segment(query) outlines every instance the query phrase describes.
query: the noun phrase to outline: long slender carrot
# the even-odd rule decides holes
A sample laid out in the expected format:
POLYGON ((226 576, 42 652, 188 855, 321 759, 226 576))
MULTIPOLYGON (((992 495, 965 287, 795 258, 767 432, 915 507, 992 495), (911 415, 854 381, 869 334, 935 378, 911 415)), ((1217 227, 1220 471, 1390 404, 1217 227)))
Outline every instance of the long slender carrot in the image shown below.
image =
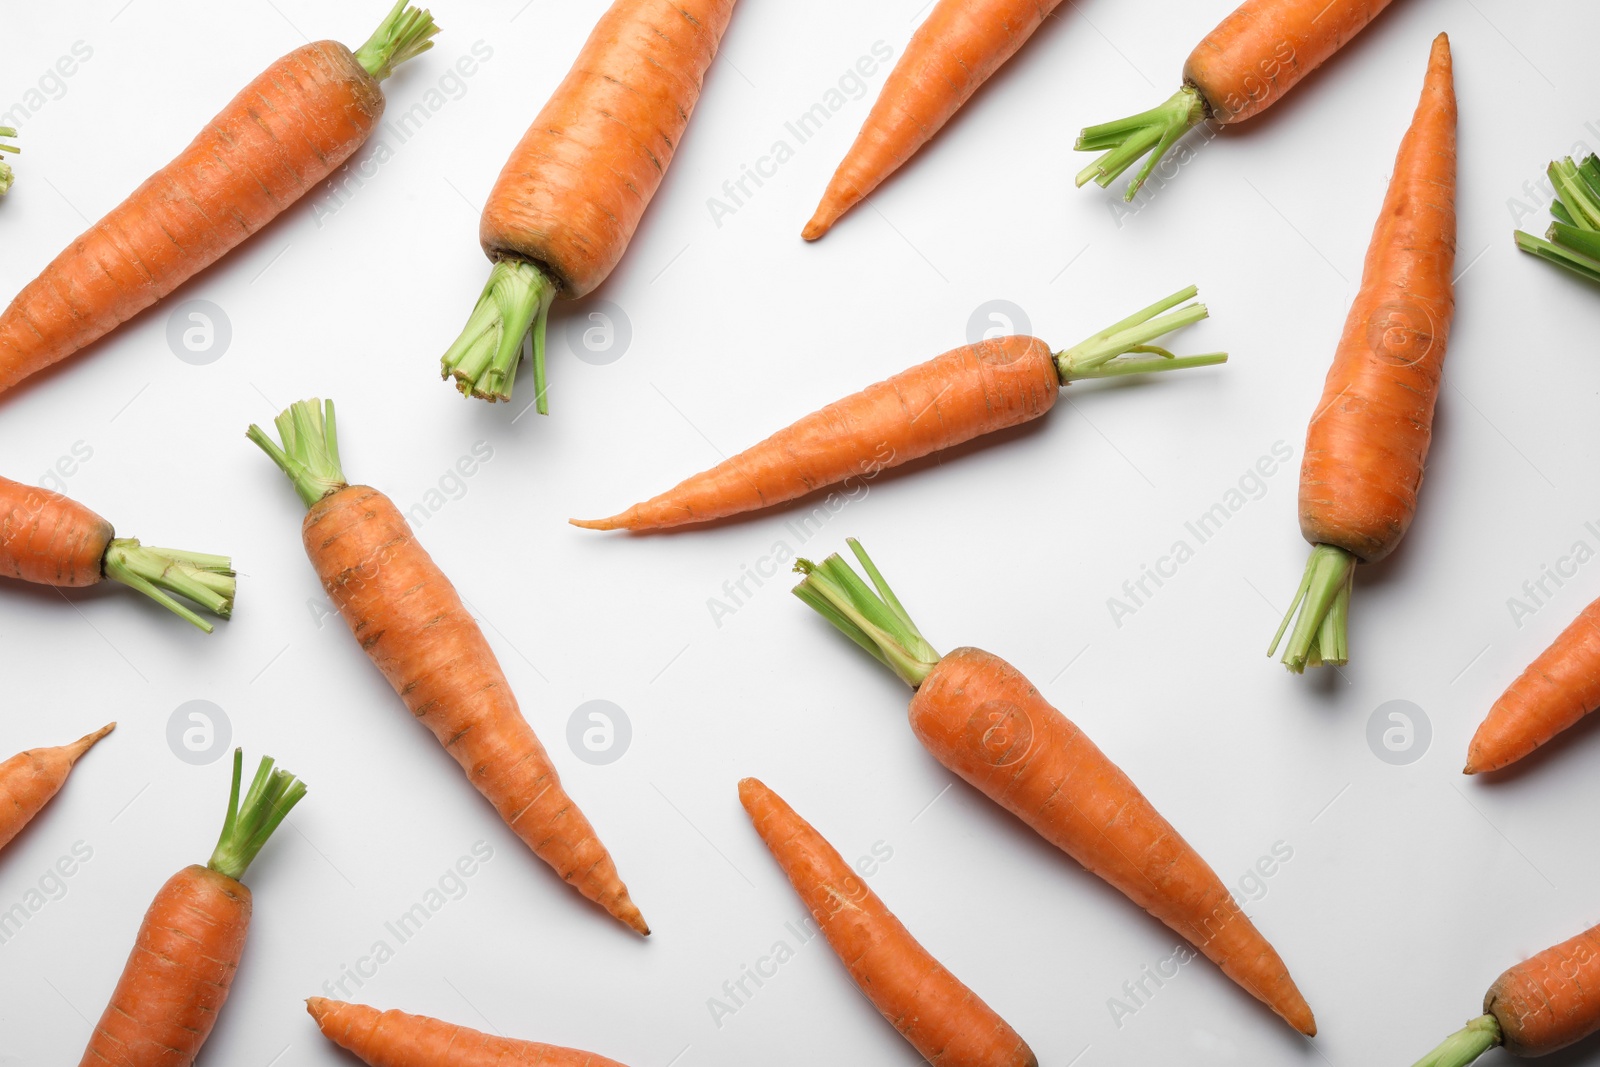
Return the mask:
POLYGON ((801 234, 808 241, 819 239, 841 217, 906 162, 944 126, 984 82, 1018 50, 1059 5, 1062 0, 939 0, 912 38, 885 83, 854 142, 833 175, 815 213, 801 234))
POLYGON ((1182 88, 1161 106, 1121 120, 1084 128, 1074 148, 1105 153, 1076 176, 1079 188, 1091 180, 1104 188, 1148 152, 1150 156, 1126 190, 1130 202, 1166 152, 1188 131, 1208 119, 1224 126, 1240 122, 1263 112, 1351 40, 1387 7, 1392 0, 1246 0, 1198 44, 1185 63, 1182 88))
POLYGON ((1157 337, 1208 316, 1205 304, 1182 305, 1198 292, 1191 286, 1056 354, 1038 337, 1007 336, 957 348, 819 410, 747 450, 653 498, 606 519, 570 521, 585 529, 646 531, 703 522, 777 505, 851 478, 870 477, 885 469, 1046 414, 1056 402, 1060 386, 1076 381, 1225 363, 1225 352, 1179 358, 1152 343, 1157 337))
POLYGON ((416 540, 399 509, 379 490, 346 482, 339 455, 333 402, 310 400, 295 403, 275 419, 282 447, 257 426, 249 426, 248 436, 283 470, 308 508, 302 527, 304 547, 326 592, 365 651, 415 717, 428 727, 522 842, 583 895, 641 934, 650 932, 592 826, 561 785, 557 771, 520 709, 493 651, 448 578, 416 540))
POLYGON ((113 722, 67 745, 26 750, 0 763, 0 849, 4 848, 44 807, 61 789, 78 759, 117 725, 113 722))
POLYGON ((240 800, 242 750, 235 750, 228 813, 216 848, 206 866, 194 865, 179 871, 161 887, 147 911, 112 998, 91 1036, 79 1067, 190 1067, 212 1030, 229 993, 243 950, 252 913, 252 894, 240 880, 265 843, 306 792, 305 785, 264 757, 247 794, 240 800))
POLYGON ((1073 723, 1049 704, 1018 670, 988 651, 962 647, 942 657, 925 639, 863 548, 852 539, 848 543, 872 584, 871 588, 836 554, 819 564, 799 559, 795 568, 806 576, 793 592, 917 691, 910 705, 910 724, 922 744, 941 763, 1197 947, 1235 981, 1304 1034, 1315 1035, 1316 1021, 1278 954, 1248 919, 1219 877, 1108 757, 1073 723))
POLYGON ((385 105, 380 83, 398 64, 428 49, 437 30, 430 15, 398 1, 371 38, 354 53, 338 42, 322 41, 300 47, 271 65, 235 97, 180 154, 62 252, 0 313, 0 392, 83 349, 166 296, 236 247, 341 166, 375 131, 385 105))
POLYGON ((756 778, 745 778, 739 782, 739 798, 758 832, 853 979, 876 1008, 929 1063, 943 1067, 1037 1067, 1038 1061, 1026 1043, 1004 1020, 925 949, 819 832, 798 815, 783 799, 756 778))
MULTIPOLYGON (((4 160, 4 156, 0 154, 0 196, 7 195, 14 182, 14 174, 8 163, 4 160)), ((14 138, 18 135, 16 129, 9 127, 0 127, 0 153, 20 153, 18 146, 5 143, 4 138, 14 138)))
POLYGON ((237 582, 229 557, 145 546, 136 538, 116 538, 111 524, 84 506, 58 493, 0 478, 0 576, 62 588, 91 586, 107 578, 139 591, 209 634, 213 625, 168 594, 173 593, 222 618, 231 617, 237 582))
POLYGON ((428 1017, 313 997, 307 1000, 307 1008, 325 1037, 372 1067, 625 1067, 616 1061, 585 1051, 490 1035, 428 1017))
POLYGON ((554 297, 581 298, 601 284, 619 262, 677 150, 733 11, 735 0, 615 0, 597 24, 572 67, 511 154, 488 199, 480 222, 480 243, 493 264, 488 281, 460 336, 441 359, 443 378, 454 379, 462 394, 494 401, 509 400, 525 341, 530 338, 537 410, 546 414, 545 321, 554 297))
POLYGON ((1454 308, 1453 269, 1455 254, 1456 106, 1449 41, 1443 33, 1434 40, 1420 102, 1399 150, 1392 177, 1366 257, 1361 286, 1351 306, 1321 398, 1308 427, 1299 488, 1301 533, 1314 546, 1301 585, 1266 655, 1272 656, 1292 620, 1294 624, 1282 660, 1291 671, 1348 661, 1347 622, 1355 565, 1380 561, 1398 546, 1415 514, 1454 308))

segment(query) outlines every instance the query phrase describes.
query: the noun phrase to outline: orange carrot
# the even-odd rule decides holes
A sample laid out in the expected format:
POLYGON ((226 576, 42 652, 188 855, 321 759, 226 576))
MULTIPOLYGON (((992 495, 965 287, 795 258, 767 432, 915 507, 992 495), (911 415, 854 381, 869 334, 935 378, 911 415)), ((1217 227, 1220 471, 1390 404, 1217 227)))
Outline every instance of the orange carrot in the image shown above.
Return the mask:
POLYGON ((226 1000, 243 951, 252 911, 252 895, 240 880, 268 839, 306 792, 305 785, 264 757, 246 797, 240 799, 242 751, 235 749, 229 809, 219 841, 207 865, 186 867, 165 882, 150 905, 110 1002, 91 1035, 79 1067, 190 1067, 209 1035, 226 1000))
POLYGON ((1355 566, 1384 559, 1400 543, 1415 513, 1454 308, 1453 271, 1455 248, 1456 107, 1449 40, 1442 33, 1434 41, 1420 102, 1402 144, 1366 258, 1361 285, 1351 307, 1319 404, 1309 424, 1300 480, 1299 511, 1302 534, 1314 546, 1299 589, 1267 653, 1271 657, 1291 621, 1295 622, 1282 661, 1297 674, 1307 665, 1342 664, 1348 661, 1347 622, 1355 566))
POLYGON ((941 964, 906 929, 823 836, 758 779, 746 778, 739 782, 739 798, 756 829, 859 988, 876 1008, 929 1063, 945 1067, 1037 1067, 1038 1061, 1023 1039, 992 1009, 941 964))
POLYGON ((346 482, 339 456, 333 403, 310 400, 296 403, 276 418, 281 447, 256 425, 247 434, 284 471, 309 509, 302 524, 303 543, 324 589, 367 654, 416 718, 428 727, 506 823, 530 849, 586 897, 643 935, 650 931, 589 822, 561 786, 557 771, 521 711, 494 653, 449 580, 414 537, 400 510, 378 490, 346 482))
POLYGON ((938 761, 1189 941, 1234 980, 1304 1034, 1316 1034, 1314 1017, 1279 956, 1239 907, 1220 878, 1155 809, 1129 778, 1010 664, 977 648, 960 648, 943 657, 926 641, 864 550, 852 539, 850 546, 872 583, 871 588, 836 554, 817 565, 800 559, 795 568, 806 575, 794 593, 917 690, 909 711, 913 732, 938 761))
POLYGON ((1038 337, 1007 336, 957 348, 819 410, 751 448, 653 498, 605 520, 570 520, 585 529, 646 531, 709 521, 780 504, 851 478, 870 477, 887 468, 1041 416, 1054 406, 1060 386, 1075 381, 1225 363, 1225 352, 1179 358, 1151 343, 1155 338, 1209 315, 1203 303, 1170 310, 1197 295, 1191 286, 1139 312, 1071 348, 1055 353, 1038 337))
POLYGON ((857 137, 831 179, 815 213, 802 232, 804 240, 818 240, 841 217, 906 162, 946 124, 978 88, 1016 52, 1060 4, 1061 0, 940 0, 913 36, 883 87, 857 137))
POLYGON ((494 267, 464 330, 440 362, 444 379, 454 378, 462 395, 508 401, 525 341, 530 335, 537 410, 547 414, 545 362, 546 318, 555 295, 578 299, 599 286, 619 262, 677 150, 733 10, 735 0, 615 0, 590 35, 575 62, 513 152, 491 192, 480 223, 480 242, 494 267))
POLYGON ((1125 196, 1130 203, 1166 152, 1188 131, 1208 119, 1224 126, 1241 122, 1267 109, 1352 39, 1387 7, 1391 0, 1246 0, 1198 44, 1185 63, 1182 88, 1160 107, 1120 120, 1083 129, 1074 148, 1080 151, 1104 151, 1103 155, 1076 176, 1079 188, 1091 180, 1104 188, 1148 152, 1150 158, 1129 185, 1125 196))
POLYGON ((0 849, 4 848, 43 808, 60 790, 78 759, 117 725, 113 722, 65 746, 26 750, 0 763, 0 849))
POLYGON ((81 350, 164 297, 232 250, 341 166, 375 130, 385 105, 380 83, 400 63, 428 49, 437 30, 430 15, 398 1, 370 40, 354 53, 332 40, 305 45, 272 64, 217 115, 187 148, 55 258, 0 314, 0 392, 81 350))
POLYGON ((167 593, 180 595, 222 619, 231 616, 236 589, 235 574, 227 557, 145 546, 134 538, 116 538, 111 524, 84 506, 58 493, 0 478, 0 576, 61 588, 86 587, 108 578, 139 591, 209 634, 213 626, 167 593))
POLYGON ((307 1008, 325 1037, 372 1067, 625 1067, 616 1061, 579 1050, 489 1035, 435 1019, 314 997, 307 1000, 307 1008))

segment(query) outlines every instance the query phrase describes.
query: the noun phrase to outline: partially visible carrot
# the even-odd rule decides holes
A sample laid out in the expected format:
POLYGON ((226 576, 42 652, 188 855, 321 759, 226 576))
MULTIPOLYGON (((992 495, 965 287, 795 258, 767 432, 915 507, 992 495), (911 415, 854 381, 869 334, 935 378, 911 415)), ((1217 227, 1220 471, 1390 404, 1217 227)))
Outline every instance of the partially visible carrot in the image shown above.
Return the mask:
POLYGON ((372 1067, 625 1067, 616 1061, 584 1051, 490 1035, 435 1019, 391 1010, 381 1012, 371 1007, 314 997, 307 1000, 307 1009, 325 1037, 372 1067))
MULTIPOLYGON (((14 175, 12 169, 0 155, 0 196, 6 195, 14 182, 14 175)), ((0 153, 20 153, 20 148, 0 140, 0 153)), ((16 129, 9 127, 0 127, 0 139, 7 138, 14 138, 18 135, 16 129)))
POLYGON ((10 842, 60 790, 78 759, 117 725, 113 722, 65 746, 26 750, 0 763, 0 849, 10 842))

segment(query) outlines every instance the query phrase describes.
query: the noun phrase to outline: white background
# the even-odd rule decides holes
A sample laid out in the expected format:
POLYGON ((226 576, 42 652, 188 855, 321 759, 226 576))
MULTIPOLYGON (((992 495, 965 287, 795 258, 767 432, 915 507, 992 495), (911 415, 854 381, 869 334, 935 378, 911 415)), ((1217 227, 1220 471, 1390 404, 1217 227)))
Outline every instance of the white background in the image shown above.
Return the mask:
MULTIPOLYGON (((551 319, 551 417, 521 416, 532 379, 498 409, 458 398, 436 372, 485 278, 476 217, 499 166, 604 9, 600 0, 440 3, 438 47, 387 83, 393 117, 441 88, 444 104, 341 205, 320 189, 223 263, 91 351, 0 402, 0 455, 7 476, 34 482, 79 447, 66 491, 147 542, 233 553, 241 575, 237 617, 208 638, 118 587, 67 595, 9 583, 0 599, 6 681, 0 753, 67 741, 113 717, 122 723, 0 862, 0 910, 19 902, 79 840, 94 856, 0 950, 0 1064, 71 1063, 108 998, 149 898, 169 873, 209 855, 226 800, 227 761, 192 767, 168 749, 166 722, 186 700, 214 701, 251 761, 267 751, 310 782, 311 794, 249 872, 258 911, 232 997, 201 1061, 240 1067, 340 1064, 299 1003, 352 965, 480 839, 495 857, 351 998, 602 1053, 632 1065, 918 1061, 814 940, 718 1027, 707 1001, 773 947, 803 910, 736 803, 737 778, 760 775, 853 859, 882 841, 894 854, 869 881, 918 937, 1055 1064, 1408 1064, 1469 1016, 1503 967, 1600 919, 1600 860, 1588 839, 1600 744, 1585 726, 1497 782, 1460 776, 1466 741, 1496 695, 1600 589, 1600 565, 1586 566, 1519 628, 1506 600, 1594 532, 1600 292, 1514 250, 1512 212, 1546 164, 1600 127, 1589 4, 1404 0, 1269 115, 1201 147, 1177 178, 1120 221, 1111 193, 1072 189, 1078 128, 1156 104, 1175 89, 1184 57, 1231 1, 1067 4, 926 151, 816 246, 797 236, 887 70, 718 227, 706 205, 881 40, 899 57, 921 2, 741 3, 684 144, 626 258, 597 297, 625 309, 632 344, 608 366, 580 362, 565 338, 589 308, 560 305, 551 319), (1246 907, 1289 964, 1323 1029, 1308 1043, 1201 960, 1117 1025, 1107 1001, 1172 951, 1175 936, 943 770, 908 732, 905 687, 769 580, 717 626, 707 603, 776 546, 822 555, 861 536, 936 647, 977 644, 1007 656, 1098 741, 1231 885, 1280 841, 1294 853, 1246 907), (1261 654, 1303 567, 1294 493, 1304 425, 1320 389, 1434 33, 1452 34, 1461 107, 1459 303, 1421 511, 1401 550, 1357 579, 1348 668, 1297 679, 1261 654), (336 398, 346 470, 409 509, 442 483, 458 492, 417 530, 479 617, 535 725, 656 931, 643 942, 565 887, 505 829, 330 616, 299 542, 300 501, 242 431, 306 395, 336 398), (828 401, 964 341, 974 308, 999 297, 1025 308, 1033 332, 1063 346, 1192 281, 1214 316, 1175 340, 1182 351, 1230 350, 1230 364, 1125 387, 1074 386, 1046 420, 875 483, 803 545, 787 525, 800 507, 672 537, 597 536, 564 525, 650 495, 828 401), (1147 604, 1116 626, 1106 603, 1281 440, 1294 456, 1147 604), (632 748, 608 767, 580 763, 565 740, 568 715, 589 699, 613 700, 632 719, 632 748), (1396 698, 1415 702, 1432 722, 1431 749, 1408 767, 1381 762, 1366 742, 1371 713, 1396 698), (187 299, 212 300, 231 322, 231 347, 205 367, 174 358, 168 317, 187 299), (446 474, 481 441, 494 452, 460 491, 446 474), (459 84, 447 72, 481 40, 494 54, 459 84)), ((382 3, 98 1, 9 6, 0 109, 21 101, 79 40, 93 53, 23 125, 17 187, 0 206, 0 291, 10 293, 184 144, 253 74, 311 34, 360 43, 382 3)), ((1594 1043, 1546 1063, 1596 1062, 1594 1043)))

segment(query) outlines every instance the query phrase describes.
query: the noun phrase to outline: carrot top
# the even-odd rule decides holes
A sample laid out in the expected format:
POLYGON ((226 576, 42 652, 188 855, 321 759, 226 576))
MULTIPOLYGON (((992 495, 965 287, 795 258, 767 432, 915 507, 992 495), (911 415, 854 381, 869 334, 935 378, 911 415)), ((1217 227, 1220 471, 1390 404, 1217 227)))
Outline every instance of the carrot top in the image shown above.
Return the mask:
POLYGON ((1167 101, 1155 108, 1123 119, 1085 128, 1080 134, 1074 146, 1077 151, 1108 150, 1076 176, 1076 185, 1080 188, 1091 180, 1104 188, 1148 152, 1150 157, 1126 190, 1125 200, 1131 202, 1163 156, 1186 132, 1207 118, 1207 106, 1200 92, 1192 86, 1185 85, 1167 101))
POLYGON ((372 77, 380 82, 388 78, 396 67, 430 49, 433 45, 432 37, 440 31, 429 11, 407 6, 407 0, 397 0, 394 6, 366 43, 354 52, 355 58, 372 77))
MULTIPOLYGON (((0 156, 0 196, 4 196, 9 190, 13 183, 14 177, 12 170, 4 161, 3 156, 0 156)), ((20 149, 14 145, 6 144, 4 140, 0 140, 0 153, 20 153, 20 149)), ((0 139, 7 138, 16 138, 17 130, 10 127, 0 127, 0 139)))
POLYGON ((1543 239, 1521 231, 1515 233, 1516 244, 1522 250, 1546 259, 1592 281, 1600 281, 1600 162, 1591 154, 1579 164, 1569 157, 1551 163, 1547 171, 1556 195, 1550 209, 1556 221, 1549 226, 1543 239))
POLYGON ((1295 623, 1284 652, 1283 663, 1294 673, 1302 673, 1306 666, 1342 665, 1348 662, 1347 627, 1351 594, 1357 558, 1347 550, 1329 544, 1318 544, 1313 547, 1301 584, 1267 652, 1269 657, 1274 654, 1292 619, 1295 623))
POLYGON ((273 769, 274 759, 263 756, 249 791, 240 803, 243 749, 235 749, 232 782, 228 812, 216 847, 207 865, 210 869, 238 882, 278 826, 307 792, 305 784, 286 771, 273 769))
POLYGON ((1205 304, 1195 303, 1177 307, 1197 296, 1197 287, 1190 286, 1131 315, 1072 347, 1057 353, 1055 357, 1061 382, 1183 369, 1227 362, 1227 354, 1220 352, 1181 357, 1150 342, 1163 335, 1208 317, 1209 312, 1205 304), (1142 355, 1150 358, 1122 358, 1131 355, 1142 355))
POLYGON ((1503 1038, 1500 1026, 1494 1015, 1486 1014, 1469 1022, 1466 1027, 1449 1037, 1435 1049, 1416 1063, 1412 1067, 1463 1067, 1473 1062, 1490 1049, 1502 1043, 1503 1038))
POLYGON ((918 688, 942 657, 924 638, 859 542, 851 537, 847 542, 874 586, 870 588, 836 552, 818 564, 803 558, 797 560, 794 569, 805 576, 792 592, 914 688, 918 688))
POLYGON ((214 629, 210 623, 168 594, 173 593, 186 598, 212 614, 222 618, 231 617, 236 591, 236 576, 229 557, 142 545, 137 538, 116 538, 110 542, 101 561, 105 576, 142 593, 208 634, 214 629))
POLYGON ((493 264, 490 277, 463 331, 441 359, 442 378, 455 378, 457 387, 464 396, 508 402, 526 342, 530 342, 537 411, 547 415, 545 344, 548 310, 559 288, 555 280, 534 264, 524 260, 500 259, 493 264))
POLYGON ((310 507, 323 498, 347 486, 339 457, 334 403, 330 400, 310 399, 294 403, 276 417, 275 424, 282 442, 282 447, 257 425, 251 424, 247 430, 247 437, 259 446, 290 479, 303 501, 310 507))

